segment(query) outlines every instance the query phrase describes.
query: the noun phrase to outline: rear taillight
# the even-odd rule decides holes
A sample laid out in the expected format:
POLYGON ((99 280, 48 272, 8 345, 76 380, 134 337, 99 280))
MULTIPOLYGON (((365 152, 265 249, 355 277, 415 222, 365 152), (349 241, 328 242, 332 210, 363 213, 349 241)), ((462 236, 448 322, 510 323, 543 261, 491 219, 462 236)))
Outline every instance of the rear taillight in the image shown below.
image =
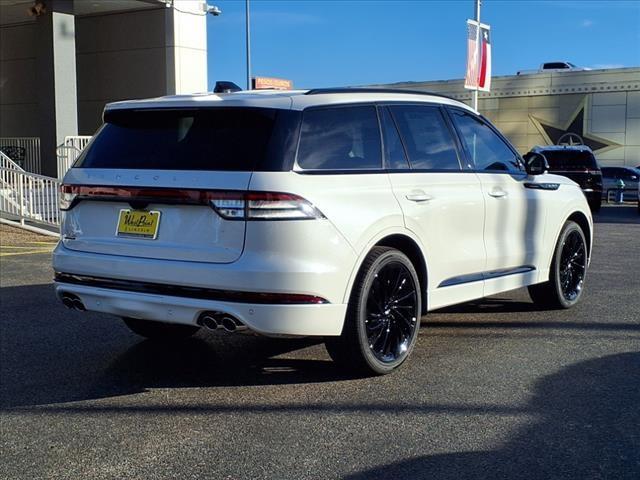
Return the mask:
POLYGON ((307 200, 294 194, 273 192, 210 191, 204 190, 127 187, 68 185, 61 185, 60 210, 70 210, 78 202, 85 199, 95 201, 116 201, 140 204, 168 204, 207 205, 211 207, 223 218, 229 220, 303 220, 324 218, 323 214, 307 200))
POLYGON ((65 211, 70 209, 73 205, 77 194, 72 186, 63 184, 60 188, 59 205, 60 210, 65 211))
POLYGON ((234 198, 230 198, 229 192, 211 192, 210 204, 222 218, 233 220, 239 219, 246 220, 300 220, 324 218, 323 214, 309 202, 303 198, 293 194, 264 192, 250 192, 237 194, 234 198))

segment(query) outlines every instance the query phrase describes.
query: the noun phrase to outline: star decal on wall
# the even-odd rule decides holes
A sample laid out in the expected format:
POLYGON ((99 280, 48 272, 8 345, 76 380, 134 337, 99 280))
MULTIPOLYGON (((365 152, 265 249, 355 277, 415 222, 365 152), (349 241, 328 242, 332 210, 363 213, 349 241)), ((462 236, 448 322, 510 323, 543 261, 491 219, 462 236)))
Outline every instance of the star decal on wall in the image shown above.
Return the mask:
POLYGON ((601 152, 622 146, 614 142, 592 135, 587 132, 587 122, 585 119, 585 111, 586 101, 582 101, 580 105, 571 118, 563 128, 540 119, 530 114, 530 118, 548 145, 577 145, 582 144, 590 147, 593 152, 601 152))

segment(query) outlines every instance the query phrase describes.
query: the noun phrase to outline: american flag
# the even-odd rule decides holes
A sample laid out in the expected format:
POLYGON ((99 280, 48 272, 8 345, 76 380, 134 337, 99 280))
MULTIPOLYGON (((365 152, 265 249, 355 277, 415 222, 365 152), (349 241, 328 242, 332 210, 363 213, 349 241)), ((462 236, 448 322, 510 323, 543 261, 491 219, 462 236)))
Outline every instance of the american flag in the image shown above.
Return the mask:
POLYGON ((484 91, 490 91, 491 75, 491 51, 490 28, 488 25, 480 24, 472 20, 467 20, 468 32, 467 68, 465 78, 465 88, 484 91), (477 47, 477 43, 478 37, 480 42, 480 52, 477 47))

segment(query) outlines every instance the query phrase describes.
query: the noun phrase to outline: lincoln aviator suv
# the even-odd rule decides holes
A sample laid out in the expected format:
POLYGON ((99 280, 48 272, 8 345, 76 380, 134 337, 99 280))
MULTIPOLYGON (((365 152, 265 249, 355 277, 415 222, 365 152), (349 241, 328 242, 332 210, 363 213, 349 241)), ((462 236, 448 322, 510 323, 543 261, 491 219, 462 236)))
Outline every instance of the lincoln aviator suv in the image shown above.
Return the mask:
POLYGON ((550 175, 544 154, 532 152, 522 157, 485 118, 461 102, 434 94, 378 89, 328 89, 284 92, 243 92, 170 97, 108 104, 104 112, 104 123, 65 178, 61 193, 62 235, 53 257, 57 295, 67 307, 119 315, 134 332, 148 338, 171 340, 191 335, 201 327, 231 331, 246 329, 269 336, 322 336, 331 358, 349 368, 380 375, 403 364, 415 346, 422 315, 428 311, 526 286, 534 302, 552 308, 569 308, 580 299, 590 258, 593 225, 590 210, 578 185, 566 177, 550 175))

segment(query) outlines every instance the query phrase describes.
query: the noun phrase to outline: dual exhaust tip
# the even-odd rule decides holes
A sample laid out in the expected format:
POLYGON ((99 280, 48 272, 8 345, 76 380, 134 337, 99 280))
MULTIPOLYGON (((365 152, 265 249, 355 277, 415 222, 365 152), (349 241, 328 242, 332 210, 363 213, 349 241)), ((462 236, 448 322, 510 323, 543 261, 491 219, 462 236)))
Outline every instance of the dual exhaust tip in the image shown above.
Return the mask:
POLYGON ((212 331, 220 329, 230 333, 246 330, 248 328, 242 322, 231 315, 219 312, 203 312, 200 316, 197 323, 202 326, 212 331))
POLYGON ((83 303, 77 295, 72 294, 68 293, 64 293, 61 298, 62 302, 67 308, 76 310, 81 311, 86 311, 86 308, 83 303))

